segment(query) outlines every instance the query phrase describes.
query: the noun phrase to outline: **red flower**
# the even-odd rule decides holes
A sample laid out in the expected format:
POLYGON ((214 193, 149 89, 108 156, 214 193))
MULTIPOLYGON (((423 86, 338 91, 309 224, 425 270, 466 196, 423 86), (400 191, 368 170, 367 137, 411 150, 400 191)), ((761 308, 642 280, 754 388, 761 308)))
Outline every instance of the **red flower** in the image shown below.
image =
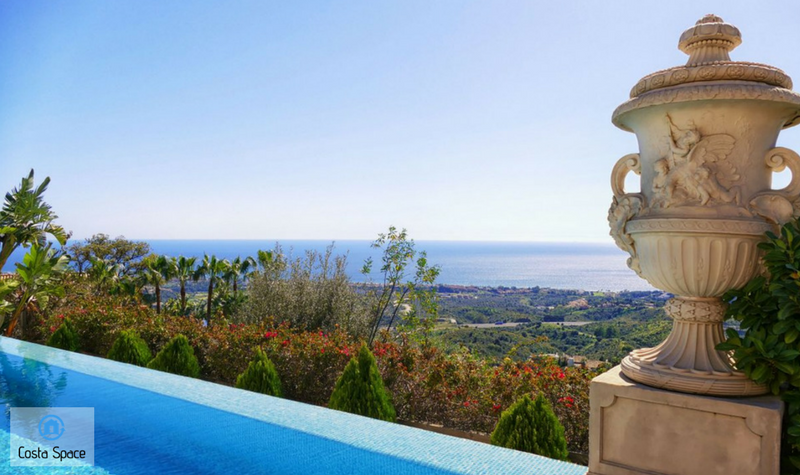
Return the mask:
POLYGON ((289 344, 289 340, 284 340, 283 342, 282 340, 282 345, 284 346, 288 346, 289 344))
POLYGON ((493 407, 493 411, 497 412, 501 409, 501 405, 499 404, 494 404, 493 407))
POLYGON ((468 407, 470 405, 469 401, 466 401, 463 403, 464 407, 468 407))

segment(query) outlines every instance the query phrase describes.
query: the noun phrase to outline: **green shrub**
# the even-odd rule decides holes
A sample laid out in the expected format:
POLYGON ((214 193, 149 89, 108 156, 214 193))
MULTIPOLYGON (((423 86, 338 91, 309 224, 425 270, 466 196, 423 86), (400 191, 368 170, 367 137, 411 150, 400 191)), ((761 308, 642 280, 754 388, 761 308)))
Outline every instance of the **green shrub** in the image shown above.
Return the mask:
POLYGON ((717 345, 716 350, 731 351, 737 368, 754 381, 767 387, 774 395, 779 395, 786 404, 782 433, 782 473, 797 473, 800 468, 800 291, 800 270, 800 221, 792 221, 782 227, 780 235, 768 232, 766 241, 757 245, 763 253, 763 263, 767 272, 753 279, 742 288, 730 291, 723 296, 723 300, 730 303, 725 316, 740 321, 740 328, 746 332, 742 338, 733 327, 726 330, 727 340, 717 345))
POLYGON ((200 372, 200 368, 192 346, 184 335, 180 334, 170 340, 147 365, 148 368, 189 377, 198 377, 200 372))
POLYGON ((289 322, 294 326, 313 330, 334 331, 338 326, 357 337, 366 334, 368 325, 366 308, 361 304, 361 297, 347 275, 347 255, 335 255, 333 243, 323 252, 307 250, 303 257, 293 257, 278 245, 271 251, 258 251, 259 270, 249 277, 246 292, 248 299, 233 318, 233 322, 262 322, 272 320, 289 322))
POLYGON ((504 447, 536 454, 560 460, 567 460, 568 454, 567 445, 564 433, 564 429, 541 392, 533 402, 527 394, 503 412, 490 439, 491 444, 504 447))
POLYGON ((131 364, 139 366, 146 366, 148 362, 152 359, 152 354, 146 343, 141 338, 138 334, 130 330, 122 330, 114 342, 112 347, 108 353, 107 358, 117 361, 131 364))
POLYGON ((78 337, 74 327, 70 319, 65 319, 59 327, 50 337, 47 342, 47 346, 70 351, 77 351, 79 347, 78 337))
POLYGON ((329 403, 329 408, 392 422, 396 420, 396 414, 377 367, 375 358, 364 343, 356 356, 351 359, 336 384, 329 403))
POLYGON ((283 393, 280 380, 277 372, 273 363, 261 349, 257 347, 255 359, 250 362, 246 370, 237 377, 235 387, 241 389, 257 392, 273 396, 282 397, 283 393))

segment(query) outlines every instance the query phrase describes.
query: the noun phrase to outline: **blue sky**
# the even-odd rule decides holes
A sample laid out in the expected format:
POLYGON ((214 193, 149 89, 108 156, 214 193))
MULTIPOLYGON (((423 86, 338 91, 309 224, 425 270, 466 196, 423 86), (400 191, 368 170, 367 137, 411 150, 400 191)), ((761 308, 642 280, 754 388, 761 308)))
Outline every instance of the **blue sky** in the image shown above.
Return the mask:
MULTIPOLYGON (((184 2, 102 0, 61 2, 13 0, 0 3, 0 190, 10 190, 30 168, 53 179, 47 198, 77 239, 100 232, 143 239, 371 239, 391 224, 407 228, 415 239, 608 242, 606 214, 611 195, 608 176, 616 158, 637 150, 635 137, 612 126, 609 116, 642 75, 686 62, 676 47, 680 33, 710 11, 741 28, 744 41, 732 58, 776 65, 800 82, 799 4, 790 2, 643 2, 425 1, 337 2, 198 1, 184 2)), ((785 130, 778 144, 800 150, 800 128, 785 130)))

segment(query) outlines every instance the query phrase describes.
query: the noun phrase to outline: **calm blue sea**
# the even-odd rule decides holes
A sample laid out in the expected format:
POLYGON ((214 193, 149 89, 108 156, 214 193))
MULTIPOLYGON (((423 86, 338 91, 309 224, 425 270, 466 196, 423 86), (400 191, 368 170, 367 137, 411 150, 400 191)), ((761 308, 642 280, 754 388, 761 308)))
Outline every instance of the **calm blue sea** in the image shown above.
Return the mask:
MULTIPOLYGON (((568 289, 621 291, 622 290, 654 290, 626 266, 627 255, 611 244, 442 241, 416 241, 416 249, 427 251, 429 263, 441 265, 441 273, 438 282, 443 284, 489 286, 544 287, 568 289)), ((276 241, 262 240, 148 240, 154 252, 174 256, 201 256, 206 253, 229 259, 238 256, 255 256, 258 249, 273 249, 276 241)), ((370 247, 370 241, 335 241, 335 253, 348 254, 348 272, 354 281, 365 281, 360 271, 365 259, 371 255, 378 268, 380 255, 370 247)), ((280 242, 285 251, 291 251, 296 257, 308 249, 323 251, 332 241, 285 240, 280 242)), ((4 271, 13 271, 13 264, 23 256, 18 251, 10 260, 4 271)))

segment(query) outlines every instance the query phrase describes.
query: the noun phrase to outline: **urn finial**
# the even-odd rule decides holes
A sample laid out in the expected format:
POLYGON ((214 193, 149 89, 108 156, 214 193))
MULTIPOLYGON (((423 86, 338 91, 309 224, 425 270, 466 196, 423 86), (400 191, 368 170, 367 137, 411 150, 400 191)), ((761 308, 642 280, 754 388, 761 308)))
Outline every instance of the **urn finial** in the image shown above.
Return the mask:
POLYGON ((713 14, 708 14, 696 22, 695 26, 689 28, 681 35, 678 46, 680 50, 690 56, 686 66, 694 66, 714 63, 722 61, 731 61, 729 53, 742 42, 740 31, 735 26, 725 23, 723 19, 713 14))

